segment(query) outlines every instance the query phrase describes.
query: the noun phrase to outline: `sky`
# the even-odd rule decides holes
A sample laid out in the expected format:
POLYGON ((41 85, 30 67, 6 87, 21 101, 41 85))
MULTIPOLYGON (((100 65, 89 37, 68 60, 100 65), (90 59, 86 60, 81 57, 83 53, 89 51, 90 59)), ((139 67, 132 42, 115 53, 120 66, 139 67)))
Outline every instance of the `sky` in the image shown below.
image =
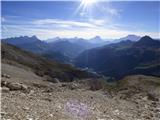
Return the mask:
POLYGON ((47 2, 43 1, 39 2, 33 1, 3 1, 1 4, 1 18, 2 38, 14 37, 19 36, 30 36, 35 35, 39 38, 43 40, 56 37, 58 36, 64 38, 79 37, 88 39, 97 36, 107 39, 114 39, 118 38, 123 37, 129 34, 134 34, 142 36, 148 35, 154 38, 160 38, 160 31, 159 33, 160 25, 159 19, 160 13, 160 1, 122 1, 107 1, 89 0, 69 1, 49 1, 47 2))

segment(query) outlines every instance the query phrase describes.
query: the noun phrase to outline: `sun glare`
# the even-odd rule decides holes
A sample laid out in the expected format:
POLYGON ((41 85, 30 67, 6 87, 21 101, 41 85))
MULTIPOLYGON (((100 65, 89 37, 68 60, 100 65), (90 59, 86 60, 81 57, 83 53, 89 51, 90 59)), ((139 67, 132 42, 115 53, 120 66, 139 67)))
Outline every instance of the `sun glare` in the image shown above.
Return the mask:
POLYGON ((82 4, 88 6, 86 5, 91 5, 95 3, 97 1, 95 0, 82 0, 82 4))
POLYGON ((78 13, 84 13, 88 15, 89 16, 92 12, 92 11, 98 2, 98 0, 80 0, 80 4, 74 13, 74 15, 78 13))

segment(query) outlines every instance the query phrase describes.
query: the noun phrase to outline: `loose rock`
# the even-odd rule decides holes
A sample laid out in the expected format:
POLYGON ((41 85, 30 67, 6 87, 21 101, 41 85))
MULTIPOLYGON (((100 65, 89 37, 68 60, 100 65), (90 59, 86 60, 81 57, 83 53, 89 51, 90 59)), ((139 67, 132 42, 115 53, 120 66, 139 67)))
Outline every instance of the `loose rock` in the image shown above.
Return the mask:
POLYGON ((2 89, 1 87, 2 93, 7 93, 11 90, 10 89, 6 87, 2 87, 2 89))

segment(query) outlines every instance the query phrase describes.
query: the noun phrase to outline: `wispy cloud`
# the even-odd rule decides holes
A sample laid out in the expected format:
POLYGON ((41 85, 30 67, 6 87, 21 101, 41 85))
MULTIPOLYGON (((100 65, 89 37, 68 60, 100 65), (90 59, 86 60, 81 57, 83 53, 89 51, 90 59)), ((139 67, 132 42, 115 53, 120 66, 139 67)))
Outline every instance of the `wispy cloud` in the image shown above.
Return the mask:
POLYGON ((86 22, 72 21, 63 20, 57 19, 43 19, 41 20, 36 20, 32 22, 32 24, 37 25, 56 25, 62 27, 81 27, 90 28, 94 28, 97 26, 91 23, 86 22))
POLYGON ((98 26, 102 26, 107 25, 105 24, 110 22, 110 21, 102 19, 96 19, 90 18, 88 21, 93 24, 97 25, 98 26))

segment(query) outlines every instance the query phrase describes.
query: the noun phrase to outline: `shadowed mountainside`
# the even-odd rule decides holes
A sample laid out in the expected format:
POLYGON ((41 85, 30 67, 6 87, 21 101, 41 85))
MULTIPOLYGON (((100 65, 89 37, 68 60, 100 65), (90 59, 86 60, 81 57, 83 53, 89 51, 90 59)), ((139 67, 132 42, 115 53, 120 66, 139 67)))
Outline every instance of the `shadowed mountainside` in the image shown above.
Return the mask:
POLYGON ((23 50, 12 45, 7 44, 3 42, 2 41, 1 47, 2 45, 2 63, 5 63, 15 65, 21 65, 29 68, 38 75, 42 77, 47 77, 47 79, 54 82, 54 78, 58 78, 61 81, 72 81, 75 79, 79 79, 83 78, 92 77, 90 76, 92 75, 87 72, 79 70, 71 66, 66 64, 62 64, 55 61, 51 60, 45 58, 34 54, 23 50))
POLYGON ((127 75, 134 74, 140 74, 149 75, 160 76, 160 41, 156 40, 153 39, 148 36, 143 36, 140 40, 136 42, 128 41, 120 41, 122 42, 112 44, 97 48, 93 49, 87 50, 81 54, 76 58, 75 63, 76 66, 85 68, 86 67, 94 70, 95 71, 104 75, 114 77, 119 79, 127 75))

